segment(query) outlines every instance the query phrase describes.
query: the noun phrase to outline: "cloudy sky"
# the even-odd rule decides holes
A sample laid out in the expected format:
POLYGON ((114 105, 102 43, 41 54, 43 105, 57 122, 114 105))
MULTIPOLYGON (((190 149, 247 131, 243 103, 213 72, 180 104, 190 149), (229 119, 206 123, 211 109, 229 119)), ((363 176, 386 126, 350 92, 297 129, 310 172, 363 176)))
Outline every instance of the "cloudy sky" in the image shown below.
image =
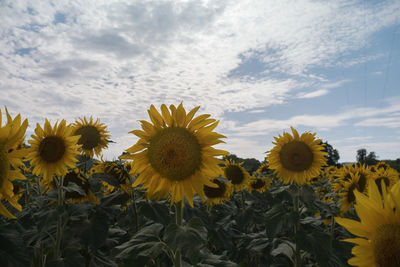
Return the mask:
POLYGON ((216 130, 229 138, 220 147, 245 158, 252 157, 262 160, 266 151, 272 148, 272 138, 293 126, 301 132, 306 131, 316 132, 318 137, 332 144, 340 153, 341 161, 355 161, 356 149, 363 148, 376 152, 380 159, 395 159, 400 157, 400 1, 350 1, 287 0, 233 1, 216 0, 212 1, 114 1, 110 0, 72 1, 12 1, 0 0, 0 103, 2 111, 6 105, 12 115, 19 113, 29 120, 29 137, 38 121, 42 126, 46 117, 53 123, 61 118, 71 122, 80 117, 93 115, 107 125, 114 142, 105 153, 105 158, 113 159, 138 140, 128 132, 139 127, 138 120, 148 119, 147 110, 151 104, 178 104, 182 101, 187 110, 201 104, 200 113, 208 113, 221 121, 216 130))

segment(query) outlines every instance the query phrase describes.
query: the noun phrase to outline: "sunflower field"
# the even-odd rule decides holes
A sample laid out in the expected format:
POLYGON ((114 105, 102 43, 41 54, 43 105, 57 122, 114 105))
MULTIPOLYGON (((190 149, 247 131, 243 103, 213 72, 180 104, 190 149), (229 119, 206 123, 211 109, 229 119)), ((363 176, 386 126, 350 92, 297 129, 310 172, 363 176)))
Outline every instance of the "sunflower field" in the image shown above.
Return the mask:
POLYGON ((111 136, 106 126, 97 119, 83 117, 69 124, 63 119, 53 124, 46 119, 43 125, 37 123, 32 136, 26 137, 28 122, 19 115, 13 118, 6 109, 0 115, 0 267, 26 266, 71 266, 75 267, 96 266, 200 266, 244 266, 368 266, 391 267, 400 266, 400 192, 399 173, 383 161, 375 165, 354 164, 328 166, 326 149, 315 133, 307 132, 300 134, 292 127, 290 133, 284 132, 273 140, 274 146, 256 171, 247 170, 242 163, 227 157, 230 152, 213 147, 220 143, 229 142, 229 138, 215 132, 219 122, 207 114, 197 115, 198 107, 187 112, 181 103, 178 107, 162 105, 158 111, 152 104, 148 111, 149 121, 141 120, 141 129, 133 129, 131 133, 138 137, 138 141, 126 149, 116 161, 103 161, 102 150, 107 149, 111 136))

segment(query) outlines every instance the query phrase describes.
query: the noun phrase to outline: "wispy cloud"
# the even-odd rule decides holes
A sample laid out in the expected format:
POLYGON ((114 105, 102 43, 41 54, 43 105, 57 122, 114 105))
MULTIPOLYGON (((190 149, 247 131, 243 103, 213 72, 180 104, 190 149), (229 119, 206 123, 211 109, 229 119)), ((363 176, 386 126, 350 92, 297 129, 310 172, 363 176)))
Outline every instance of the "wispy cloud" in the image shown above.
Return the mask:
POLYGON ((330 92, 326 89, 322 89, 318 90, 306 93, 301 93, 296 96, 299 98, 313 98, 328 94, 330 92))
MULTIPOLYGON (((71 120, 84 115, 95 115, 107 122, 113 135, 115 151, 122 151, 127 140, 134 141, 125 133, 137 127, 137 120, 147 118, 146 110, 150 104, 177 103, 183 100, 186 107, 202 106, 201 112, 210 113, 219 118, 223 118, 226 111, 262 110, 269 106, 287 102, 291 95, 307 98, 321 96, 338 85, 314 70, 319 67, 335 67, 348 66, 375 59, 381 55, 375 55, 359 58, 348 57, 349 53, 365 47, 368 38, 381 29, 395 24, 400 14, 400 3, 396 0, 379 3, 366 3, 365 8, 356 1, 321 2, 304 0, 300 1, 238 1, 136 1, 132 2, 114 1, 79 1, 57 2, 35 0, 27 2, 0 3, 4 16, 0 17, 1 28, 0 33, 0 102, 27 116, 31 119, 48 117, 53 120, 64 118, 71 120), (363 19, 367 17, 368 27, 363 27, 363 19)), ((336 116, 324 115, 303 115, 284 120, 267 119, 226 128, 238 136, 247 133, 254 135, 285 128, 292 124, 310 126, 328 129, 342 124, 351 114, 343 112, 336 116)), ((376 110, 365 109, 356 111, 377 114, 376 110)))

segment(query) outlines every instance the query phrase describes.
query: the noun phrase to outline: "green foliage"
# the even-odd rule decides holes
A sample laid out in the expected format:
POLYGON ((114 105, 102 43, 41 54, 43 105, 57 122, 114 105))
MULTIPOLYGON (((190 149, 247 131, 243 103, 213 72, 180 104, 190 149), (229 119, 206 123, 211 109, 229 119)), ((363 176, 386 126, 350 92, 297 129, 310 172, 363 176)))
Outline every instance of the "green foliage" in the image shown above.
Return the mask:
MULTIPOLYGON (((199 197, 194 197, 194 208, 185 203, 182 226, 176 225, 174 216, 175 212, 168 200, 146 200, 144 191, 138 188, 129 194, 121 190, 119 183, 112 177, 101 174, 89 175, 90 189, 100 199, 97 204, 86 202, 72 204, 68 202, 58 208, 56 204, 58 194, 56 190, 44 193, 37 177, 27 173, 27 180, 14 182, 19 188, 23 188, 22 195, 19 201, 23 207, 22 212, 18 212, 7 206, 17 216, 16 220, 0 218, 0 261, 3 266, 72 266, 76 267, 97 266, 173 266, 173 260, 177 250, 182 256, 182 266, 197 266, 201 267, 216 266, 293 266, 296 258, 296 242, 300 251, 303 266, 347 266, 346 262, 351 256, 352 245, 339 241, 352 235, 336 224, 325 225, 322 220, 336 216, 339 211, 337 195, 331 192, 326 196, 334 198, 334 202, 326 203, 317 198, 315 192, 324 187, 329 187, 328 179, 323 179, 317 184, 300 187, 285 185, 274 179, 271 188, 263 193, 234 192, 230 201, 223 204, 209 207, 202 203, 199 197), (57 228, 57 219, 62 217, 63 238, 61 244, 61 258, 54 259, 57 228), (111 193, 103 193, 103 181, 116 186, 116 190, 111 193), (294 201, 297 197, 301 206, 298 212, 294 207, 294 201), (294 230, 295 224, 299 225, 298 230, 294 230)), ((249 171, 257 169, 260 163, 253 159, 241 159, 234 155, 228 155, 231 159, 244 162, 243 166, 249 171)), ((70 183, 62 188, 65 192, 77 192, 83 196, 87 194, 76 183, 70 183)), ((84 168, 93 163, 88 162, 79 164, 84 168)), ((357 218, 353 213, 347 216, 357 218)))

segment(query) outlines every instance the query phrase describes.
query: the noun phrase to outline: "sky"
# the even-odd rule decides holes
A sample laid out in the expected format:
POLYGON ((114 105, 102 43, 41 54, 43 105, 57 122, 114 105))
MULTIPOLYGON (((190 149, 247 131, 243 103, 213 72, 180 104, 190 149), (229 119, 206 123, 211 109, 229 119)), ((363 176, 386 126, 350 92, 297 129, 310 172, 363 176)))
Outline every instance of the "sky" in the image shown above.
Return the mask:
POLYGON ((292 125, 301 133, 309 131, 338 150, 341 162, 355 161, 357 149, 363 148, 375 152, 379 159, 400 159, 400 1, 351 1, 284 0, 236 1, 214 0, 208 1, 117 1, 113 0, 63 1, 32 0, 28 1, 12 1, 0 0, 0 107, 3 113, 5 105, 12 115, 20 114, 29 121, 27 140, 38 123, 42 126, 46 117, 53 123, 62 119, 72 122, 83 116, 93 116, 106 125, 114 142, 104 152, 104 159, 113 160, 138 140, 129 132, 140 127, 138 120, 149 120, 147 111, 152 103, 158 108, 164 103, 177 105, 182 102, 186 110, 201 106, 198 114, 208 114, 221 121, 215 131, 226 135, 225 143, 217 146, 241 157, 263 160, 266 152, 272 148, 273 137, 289 131, 292 125))

